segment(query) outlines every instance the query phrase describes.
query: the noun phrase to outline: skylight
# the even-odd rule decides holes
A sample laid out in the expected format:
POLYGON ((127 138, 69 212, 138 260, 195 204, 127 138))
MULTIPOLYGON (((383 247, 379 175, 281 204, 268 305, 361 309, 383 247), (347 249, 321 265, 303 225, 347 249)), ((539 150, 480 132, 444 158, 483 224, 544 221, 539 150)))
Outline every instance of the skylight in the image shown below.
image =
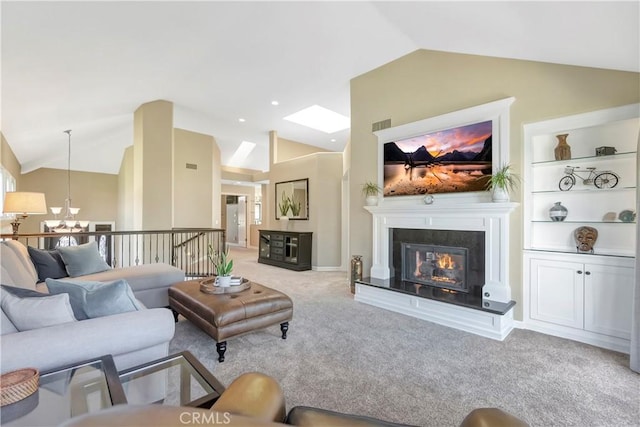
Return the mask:
POLYGON ((246 158, 251 152, 255 148, 256 144, 252 142, 247 141, 243 141, 238 148, 230 158, 228 164, 231 166, 241 166, 246 158))
POLYGON ((350 126, 350 118, 325 108, 318 105, 314 105, 285 117, 284 119, 307 127, 328 133, 332 133, 349 128, 350 126))

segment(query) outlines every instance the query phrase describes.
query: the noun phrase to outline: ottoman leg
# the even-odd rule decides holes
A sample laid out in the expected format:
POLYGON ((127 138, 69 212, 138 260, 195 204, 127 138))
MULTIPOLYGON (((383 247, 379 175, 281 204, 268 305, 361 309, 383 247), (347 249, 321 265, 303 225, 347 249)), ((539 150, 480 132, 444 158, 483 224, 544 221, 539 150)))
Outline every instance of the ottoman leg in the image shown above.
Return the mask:
POLYGON ((286 339, 287 337, 287 332, 289 327, 289 323, 287 322, 285 322, 281 324, 280 327, 282 334, 282 339, 286 339))
POLYGON ((179 313, 175 310, 171 308, 172 313, 174 317, 174 322, 177 323, 178 321, 178 319, 179 313))
POLYGON ((225 354, 227 348, 226 341, 224 341, 222 342, 216 343, 216 349, 219 355, 218 361, 220 362, 224 362, 225 358, 224 357, 224 352, 225 354))

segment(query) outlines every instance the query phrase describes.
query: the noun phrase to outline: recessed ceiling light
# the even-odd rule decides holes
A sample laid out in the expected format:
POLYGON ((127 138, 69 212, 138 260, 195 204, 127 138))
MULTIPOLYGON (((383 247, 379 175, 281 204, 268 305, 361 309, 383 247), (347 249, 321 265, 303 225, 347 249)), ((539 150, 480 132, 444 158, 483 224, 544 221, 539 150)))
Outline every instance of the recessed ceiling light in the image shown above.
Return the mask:
POLYGON ((238 121, 240 122, 244 122, 247 121, 243 118, 239 118, 238 121))
POLYGON ((329 141, 334 142, 336 142, 336 140, 337 139, 333 138, 329 141))
POLYGON ((274 101, 271 101, 271 104, 274 106, 278 106, 279 104, 280 103, 276 100, 272 100, 274 101))
POLYGON ((317 105, 312 106, 285 117, 284 119, 292 122, 318 130, 328 133, 332 133, 349 128, 350 126, 350 118, 317 105))
POLYGON ((246 141, 242 141, 242 142, 238 148, 230 158, 228 164, 231 166, 240 166, 255 147, 256 145, 255 143, 246 141))

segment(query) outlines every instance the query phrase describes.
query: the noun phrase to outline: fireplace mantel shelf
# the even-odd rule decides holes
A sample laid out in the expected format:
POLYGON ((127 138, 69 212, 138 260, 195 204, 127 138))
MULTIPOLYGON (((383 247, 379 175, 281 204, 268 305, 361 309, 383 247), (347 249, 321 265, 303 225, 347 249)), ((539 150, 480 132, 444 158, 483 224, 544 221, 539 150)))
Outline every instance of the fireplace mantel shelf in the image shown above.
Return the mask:
POLYGON ((492 202, 478 202, 480 203, 458 204, 453 204, 411 205, 401 205, 392 203, 373 206, 364 206, 365 209, 374 215, 403 215, 408 214, 413 215, 417 214, 422 215, 438 214, 438 215, 459 213, 468 215, 469 212, 474 212, 481 216, 485 214, 504 214, 510 212, 519 206, 519 203, 511 202, 502 203, 492 202))

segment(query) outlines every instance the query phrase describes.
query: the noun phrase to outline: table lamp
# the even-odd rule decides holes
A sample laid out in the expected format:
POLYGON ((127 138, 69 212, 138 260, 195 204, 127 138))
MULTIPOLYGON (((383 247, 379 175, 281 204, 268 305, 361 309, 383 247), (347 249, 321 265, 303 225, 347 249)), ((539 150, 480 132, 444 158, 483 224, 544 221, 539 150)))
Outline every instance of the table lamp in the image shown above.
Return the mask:
POLYGON ((44 193, 28 192, 7 192, 4 199, 3 210, 3 214, 16 214, 15 221, 11 222, 13 230, 14 239, 16 239, 20 222, 32 214, 47 214, 46 202, 44 193))

